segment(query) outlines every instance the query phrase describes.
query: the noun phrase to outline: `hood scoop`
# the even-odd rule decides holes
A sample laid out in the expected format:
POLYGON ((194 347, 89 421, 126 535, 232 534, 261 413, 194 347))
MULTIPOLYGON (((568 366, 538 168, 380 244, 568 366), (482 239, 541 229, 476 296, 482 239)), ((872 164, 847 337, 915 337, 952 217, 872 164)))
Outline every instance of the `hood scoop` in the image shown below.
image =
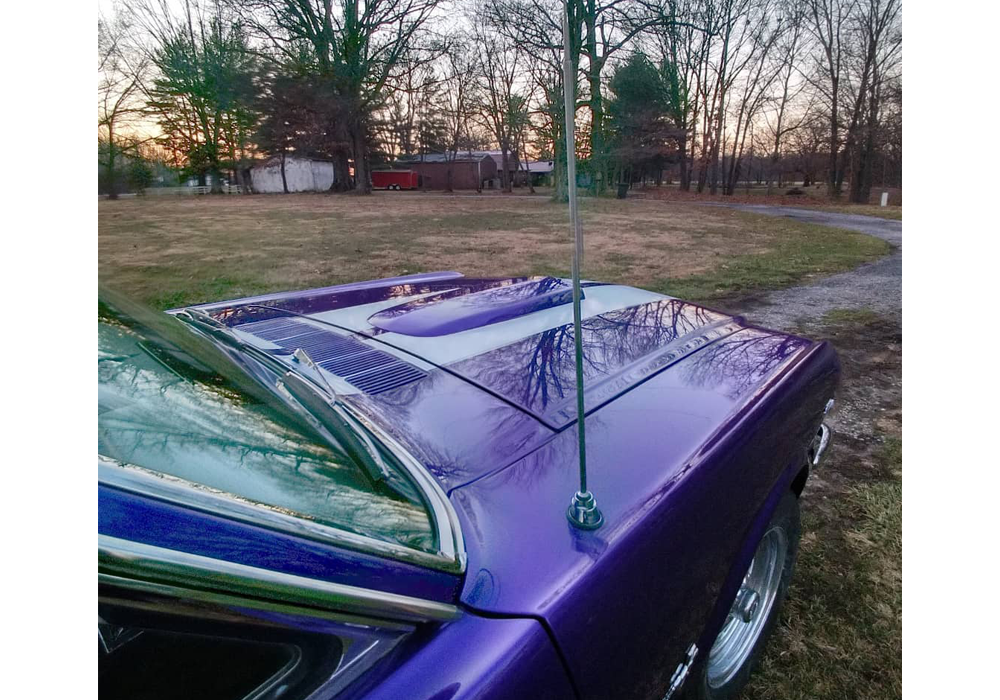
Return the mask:
POLYGON ((409 336, 426 337, 442 336, 477 328, 531 314, 535 312, 572 302, 572 286, 559 278, 545 277, 510 284, 477 292, 444 298, 440 296, 411 301, 373 314, 368 320, 371 325, 380 330, 409 336))

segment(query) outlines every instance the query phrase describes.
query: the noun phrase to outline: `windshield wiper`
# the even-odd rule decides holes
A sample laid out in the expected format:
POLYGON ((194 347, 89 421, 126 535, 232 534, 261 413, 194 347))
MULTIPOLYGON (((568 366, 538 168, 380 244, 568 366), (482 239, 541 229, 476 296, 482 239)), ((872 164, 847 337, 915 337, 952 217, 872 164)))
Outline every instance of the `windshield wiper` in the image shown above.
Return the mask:
POLYGON ((323 429, 327 436, 326 440, 335 451, 359 467, 374 485, 384 484, 392 474, 385 457, 368 434, 368 430, 337 402, 336 394, 318 366, 303 348, 298 348, 291 354, 295 360, 313 371, 324 384, 329 396, 324 396, 321 390, 297 371, 276 360, 272 353, 241 339, 226 326, 206 313, 195 309, 185 309, 176 314, 180 319, 193 325, 211 337, 267 363, 283 377, 276 382, 277 390, 293 408, 298 406, 323 429))
POLYGON ((278 389, 285 393, 311 415, 324 428, 331 434, 336 450, 361 468, 374 484, 384 483, 392 473, 382 452, 367 434, 367 429, 361 424, 335 400, 331 402, 324 396, 317 387, 296 373, 289 370, 277 383, 278 389))
POLYGON ((203 311, 188 308, 176 313, 175 317, 196 327, 200 330, 232 347, 243 349, 250 345, 239 338, 225 325, 203 311))
POLYGON ((271 350, 259 347, 239 337, 230 328, 203 311, 195 309, 185 309, 176 313, 174 317, 193 326, 211 338, 241 352, 249 354, 273 367, 277 367, 279 372, 287 369, 284 365, 273 358, 278 355, 288 355, 293 353, 284 349, 271 350))

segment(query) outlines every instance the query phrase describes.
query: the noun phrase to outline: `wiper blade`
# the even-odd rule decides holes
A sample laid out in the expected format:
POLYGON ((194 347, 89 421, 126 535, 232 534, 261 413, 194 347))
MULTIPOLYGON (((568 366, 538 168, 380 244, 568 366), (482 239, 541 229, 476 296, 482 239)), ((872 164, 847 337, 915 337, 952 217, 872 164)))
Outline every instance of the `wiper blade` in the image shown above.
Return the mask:
POLYGON ((209 338, 233 349, 244 350, 247 345, 225 326, 204 312, 192 309, 184 309, 174 315, 174 318, 194 327, 209 338))
POLYGON ((205 312, 191 308, 176 312, 175 317, 193 325, 214 338, 220 340, 233 347, 243 348, 249 345, 240 339, 226 326, 205 312))
MULTIPOLYGON (((292 407, 298 406, 328 434, 327 441, 336 452, 358 466, 374 485, 383 484, 392 474, 385 457, 368 434, 368 430, 337 403, 335 392, 320 369, 304 349, 298 348, 291 353, 295 360, 314 372, 323 383, 329 394, 328 400, 317 386, 306 379, 297 371, 274 359, 272 353, 241 339, 226 326, 204 312, 194 309, 184 309, 176 314, 183 320, 193 325, 206 334, 246 354, 269 360, 272 366, 277 365, 284 374, 276 383, 276 387, 292 407)), ((286 349, 279 354, 289 354, 286 349)))
POLYGON ((293 354, 284 348, 274 349, 262 348, 242 339, 227 326, 206 313, 196 309, 185 309, 176 313, 174 317, 194 326, 213 339, 218 340, 232 348, 246 352, 254 353, 259 357, 265 357, 269 359, 274 356, 293 354))
POLYGON ((332 435, 337 451, 360 467, 375 485, 384 482, 392 473, 383 454, 368 435, 367 430, 341 406, 335 402, 328 401, 315 386, 294 372, 289 371, 277 383, 278 388, 300 405, 332 435))

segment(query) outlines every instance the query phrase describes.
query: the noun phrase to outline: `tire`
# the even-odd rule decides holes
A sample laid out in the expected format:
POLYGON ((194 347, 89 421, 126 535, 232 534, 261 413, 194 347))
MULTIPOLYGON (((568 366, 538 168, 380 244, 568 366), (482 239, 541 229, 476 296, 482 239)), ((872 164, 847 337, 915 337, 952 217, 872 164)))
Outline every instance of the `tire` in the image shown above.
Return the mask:
POLYGON ((746 578, 732 605, 732 611, 713 643, 694 671, 686 696, 700 700, 728 700, 736 697, 745 686, 764 651, 767 641, 777 624, 796 562, 801 530, 799 500, 790 490, 782 498, 760 541, 746 578), (752 616, 749 622, 742 621, 749 610, 752 616), (757 593, 757 605, 753 604, 754 596, 746 591, 757 593))

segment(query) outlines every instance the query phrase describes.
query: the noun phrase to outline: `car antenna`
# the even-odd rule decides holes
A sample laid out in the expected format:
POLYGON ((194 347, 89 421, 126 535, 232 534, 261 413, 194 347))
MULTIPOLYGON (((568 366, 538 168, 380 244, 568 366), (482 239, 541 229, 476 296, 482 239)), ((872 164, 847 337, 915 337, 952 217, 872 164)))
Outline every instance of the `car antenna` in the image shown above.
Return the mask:
POLYGON ((568 7, 568 0, 564 0, 562 22, 563 44, 563 76, 566 150, 567 158, 567 185, 571 228, 575 242, 572 269, 574 336, 578 447, 580 479, 580 487, 573 497, 567 512, 567 518, 577 528, 591 530, 599 528, 603 522, 603 516, 597 506, 596 500, 587 485, 585 425, 585 408, 583 374, 583 353, 580 272, 583 250, 583 237, 578 208, 576 188, 575 117, 575 94, 576 82, 575 67, 571 59, 568 7))

